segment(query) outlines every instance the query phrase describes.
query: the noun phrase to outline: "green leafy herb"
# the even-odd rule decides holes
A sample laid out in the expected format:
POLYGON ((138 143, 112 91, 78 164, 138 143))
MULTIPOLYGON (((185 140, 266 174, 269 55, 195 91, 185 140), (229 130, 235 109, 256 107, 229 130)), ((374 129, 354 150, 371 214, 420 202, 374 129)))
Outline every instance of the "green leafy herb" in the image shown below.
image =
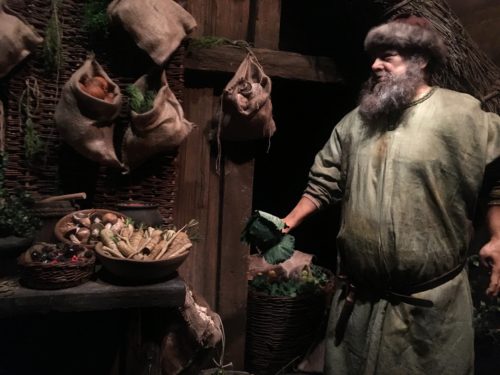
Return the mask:
POLYGON ((188 48, 191 49, 195 49, 210 48, 221 45, 227 44, 231 44, 232 42, 231 40, 226 38, 214 36, 202 36, 204 37, 194 38, 190 39, 188 48))
POLYGON ((13 194, 8 194, 4 189, 0 189, 0 236, 4 237, 7 236, 12 235, 20 237, 29 237, 33 235, 36 229, 40 227, 41 223, 39 218, 32 213, 31 208, 33 206, 34 202, 29 193, 24 191, 17 191, 13 194))
POLYGON ((152 109, 153 107, 154 100, 158 92, 151 90, 149 90, 144 93, 136 86, 130 85, 126 87, 126 91, 129 97, 129 103, 132 110, 138 113, 144 113, 152 109))
POLYGON ((47 25, 45 32, 45 36, 44 40, 42 53, 44 61, 44 68, 47 73, 58 73, 63 62, 62 49, 62 28, 59 20, 58 11, 60 4, 63 0, 52 0, 51 5, 52 9, 52 13, 47 25))
POLYGON ((34 161, 42 152, 45 146, 36 129, 36 125, 34 121, 34 117, 39 108, 39 103, 41 94, 39 89, 37 80, 34 78, 28 78, 25 83, 26 87, 21 94, 18 105, 20 126, 24 128, 24 139, 25 155, 26 159, 29 163, 34 161))
POLYGON ((278 296, 295 297, 301 295, 318 293, 324 289, 329 280, 328 275, 319 267, 313 265, 306 267, 299 273, 293 275, 289 278, 279 274, 274 269, 260 274, 253 278, 248 284, 252 290, 272 296, 278 296))
POLYGON ((266 261, 271 264, 277 264, 282 262, 286 260, 292 256, 294 250, 295 244, 295 238, 291 235, 287 234, 282 237, 279 243, 264 252, 263 256, 266 261))
POLYGON ((109 3, 109 0, 87 0, 84 6, 84 15, 83 26, 86 31, 90 34, 94 36, 106 36, 109 31, 109 19, 107 13, 107 7, 109 3))
POLYGON ((286 224, 278 217, 262 211, 255 211, 251 218, 247 222, 241 234, 241 241, 255 247, 264 253, 264 257, 267 262, 273 264, 279 263, 287 259, 293 254, 295 242, 295 239, 292 235, 281 233, 286 224))

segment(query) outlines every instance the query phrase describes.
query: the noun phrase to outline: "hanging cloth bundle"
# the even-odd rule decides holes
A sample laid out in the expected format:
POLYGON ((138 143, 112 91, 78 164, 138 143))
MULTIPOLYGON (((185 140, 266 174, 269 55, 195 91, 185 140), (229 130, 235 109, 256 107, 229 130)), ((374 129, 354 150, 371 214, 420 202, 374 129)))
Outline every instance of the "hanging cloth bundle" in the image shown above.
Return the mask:
POLYGON ((116 155, 113 143, 114 125, 113 121, 119 114, 122 103, 122 95, 118 86, 109 77, 94 57, 90 56, 84 63, 70 78, 63 87, 62 94, 55 111, 55 120, 57 128, 64 141, 85 157, 102 165, 123 168, 116 155))
POLYGON ((161 65, 165 62, 179 45, 186 35, 190 33, 196 26, 196 20, 184 8, 172 0, 114 0, 108 5, 107 12, 112 21, 116 21, 123 25, 123 28, 129 33, 140 48, 146 51, 156 64, 161 65))
POLYGON ((17 14, 7 7, 4 0, 0 0, 0 78, 5 76, 20 62, 36 49, 37 46, 43 42, 43 38, 39 36, 33 28, 21 20, 17 14))
POLYGON ((245 141, 271 137, 275 133, 276 127, 272 115, 272 103, 270 98, 271 90, 271 80, 264 72, 262 67, 253 53, 249 52, 241 64, 231 80, 224 89, 222 100, 222 108, 223 116, 219 127, 220 135, 223 140, 234 141, 245 141))
MULTIPOLYGON (((127 171, 134 169, 143 163, 149 158, 154 155, 175 150, 192 130, 193 124, 185 119, 183 110, 180 104, 168 85, 164 71, 159 79, 161 86, 154 99, 153 108, 145 113, 138 113, 131 110, 131 124, 125 133, 122 146, 122 158, 127 171)), ((138 79, 134 84, 143 94, 154 87, 154 76, 148 76, 146 75, 138 79)))

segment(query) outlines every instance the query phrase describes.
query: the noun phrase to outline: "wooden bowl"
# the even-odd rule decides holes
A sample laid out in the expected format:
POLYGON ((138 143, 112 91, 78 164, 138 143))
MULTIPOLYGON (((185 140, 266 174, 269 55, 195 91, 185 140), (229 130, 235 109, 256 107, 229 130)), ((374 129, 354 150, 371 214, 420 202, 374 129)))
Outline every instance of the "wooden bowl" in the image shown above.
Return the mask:
MULTIPOLYGON (((54 229, 54 234, 57 239, 58 240, 64 243, 73 244, 73 242, 64 236, 63 228, 69 223, 73 222, 73 215, 78 214, 88 214, 95 213, 101 216, 106 213, 112 213, 125 220, 127 216, 123 214, 116 211, 104 209, 84 209, 86 210, 75 211, 68 214, 63 217, 55 224, 54 229)), ((82 243, 82 245, 89 248, 93 248, 95 244, 82 243)))
POLYGON ((162 280, 167 278, 176 272, 178 268, 185 260, 189 254, 188 252, 180 256, 168 259, 150 260, 138 260, 112 257, 105 254, 100 250, 95 248, 96 255, 103 267, 109 274, 115 277, 119 280, 135 283, 149 283, 162 280))

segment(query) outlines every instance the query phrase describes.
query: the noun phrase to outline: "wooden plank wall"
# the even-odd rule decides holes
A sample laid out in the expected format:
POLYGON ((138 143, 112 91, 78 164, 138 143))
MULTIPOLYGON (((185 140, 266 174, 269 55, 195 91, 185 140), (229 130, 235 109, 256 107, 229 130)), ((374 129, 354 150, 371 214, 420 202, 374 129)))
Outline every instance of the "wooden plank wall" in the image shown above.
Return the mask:
MULTIPOLYGON (((219 97, 212 87, 191 87, 187 82, 183 104, 187 118, 198 125, 181 148, 178 159, 179 167, 177 205, 174 217, 177 224, 181 225, 193 217, 200 221, 200 241, 180 271, 182 276, 222 317, 226 333, 226 362, 233 362, 235 369, 243 369, 246 319, 247 284, 246 276, 248 248, 242 244, 239 239, 243 225, 251 213, 254 169, 254 160, 236 163, 228 159, 223 160, 223 174, 215 174, 215 158, 210 149, 208 133, 219 105, 219 97)), ((253 40, 256 47, 278 49, 280 14, 280 0, 188 0, 185 6, 198 22, 198 27, 192 36, 214 35, 235 40, 253 40), (254 35, 248 35, 250 29, 254 35)))

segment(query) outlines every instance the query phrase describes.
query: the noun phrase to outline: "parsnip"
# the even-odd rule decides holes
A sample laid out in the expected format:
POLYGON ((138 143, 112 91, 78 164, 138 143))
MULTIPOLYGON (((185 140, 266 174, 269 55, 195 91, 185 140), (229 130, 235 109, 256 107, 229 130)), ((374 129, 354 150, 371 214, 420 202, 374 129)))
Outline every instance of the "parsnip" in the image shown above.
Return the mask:
POLYGON ((124 257, 128 257, 135 253, 134 252, 134 251, 126 241, 122 240, 121 240, 116 243, 118 250, 122 253, 124 257))

